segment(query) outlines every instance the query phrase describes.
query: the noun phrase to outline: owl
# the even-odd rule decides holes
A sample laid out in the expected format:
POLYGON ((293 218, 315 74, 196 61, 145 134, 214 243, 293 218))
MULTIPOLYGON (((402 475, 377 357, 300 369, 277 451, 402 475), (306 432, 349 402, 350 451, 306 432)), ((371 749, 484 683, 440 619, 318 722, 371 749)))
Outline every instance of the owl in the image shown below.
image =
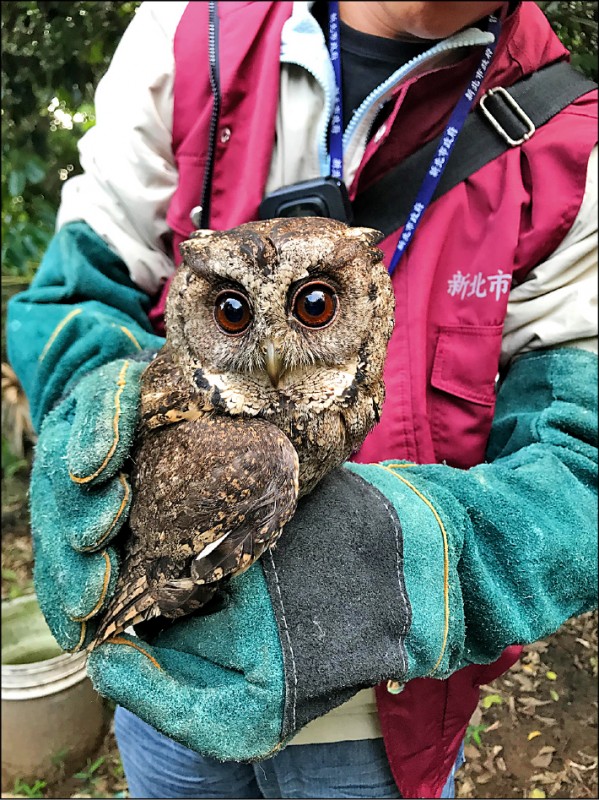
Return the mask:
POLYGON ((180 246, 183 259, 169 290, 166 313, 166 343, 142 375, 141 418, 132 460, 132 501, 122 567, 115 595, 102 620, 92 647, 130 626, 154 619, 173 620, 206 606, 226 580, 245 570, 268 548, 273 546, 295 511, 298 498, 310 492, 324 476, 351 456, 378 420, 384 397, 383 367, 393 324, 394 296, 379 248, 380 232, 322 218, 287 218, 247 223, 225 232, 197 231, 180 246))

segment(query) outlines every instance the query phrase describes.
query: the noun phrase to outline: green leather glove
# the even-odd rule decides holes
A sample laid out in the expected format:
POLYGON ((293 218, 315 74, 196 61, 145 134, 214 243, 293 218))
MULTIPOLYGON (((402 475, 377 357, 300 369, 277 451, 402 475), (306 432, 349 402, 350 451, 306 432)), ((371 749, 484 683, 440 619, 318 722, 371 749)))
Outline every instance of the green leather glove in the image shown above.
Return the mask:
POLYGON ((109 544, 128 515, 130 495, 127 479, 120 474, 132 441, 138 417, 139 379, 150 353, 164 345, 164 338, 155 335, 147 318, 152 299, 131 280, 125 263, 85 222, 69 222, 56 233, 29 288, 10 299, 7 312, 7 347, 9 359, 28 397, 34 428, 40 432, 32 470, 30 494, 31 522, 36 557, 34 579, 40 605, 57 640, 65 650, 81 648, 91 639, 94 619, 108 600, 116 580, 117 558, 109 544))
POLYGON ((347 469, 339 469, 326 478, 300 506, 275 549, 225 586, 220 609, 204 616, 197 615, 172 624, 149 644, 139 638, 122 636, 91 651, 87 668, 95 688, 170 737, 192 749, 221 760, 250 761, 267 757, 286 743, 304 724, 349 699, 356 691, 405 669, 405 637, 408 614, 406 598, 400 595, 395 562, 397 524, 382 502, 362 514, 355 515, 340 533, 341 507, 363 492, 379 494, 347 469), (373 563, 364 562, 363 545, 372 539, 373 563), (388 615, 378 613, 381 602, 391 608, 388 615), (373 579, 374 570, 379 575, 379 586, 373 579))
POLYGON ((91 640, 95 627, 94 620, 104 607, 114 590, 118 569, 118 557, 110 543, 121 527, 129 512, 131 495, 128 481, 121 470, 132 445, 139 414, 140 377, 147 363, 128 359, 118 359, 92 371, 46 416, 41 428, 32 469, 30 493, 31 524, 35 556, 34 583, 40 605, 53 634, 64 650, 78 650, 91 640))
POLYGON ((534 642, 556 630, 568 618, 597 607, 597 357, 586 352, 562 349, 520 357, 513 365, 500 390, 488 455, 493 460, 466 471, 440 464, 424 465, 395 462, 367 465, 351 464, 328 475, 300 505, 274 549, 229 583, 223 607, 211 615, 181 619, 148 643, 125 635, 92 651, 87 669, 97 690, 120 704, 169 737, 194 750, 222 760, 249 761, 267 757, 284 745, 305 724, 344 702, 360 689, 389 679, 392 694, 404 681, 426 676, 444 678, 465 665, 492 663, 510 644, 534 642))
POLYGON ((246 572, 230 582, 229 592, 221 610, 211 615, 192 617, 168 627, 152 647, 140 639, 124 635, 117 638, 122 644, 104 644, 91 652, 88 661, 88 672, 97 691, 130 710, 171 738, 196 751, 222 760, 247 761, 266 756, 278 748, 281 741, 285 701, 285 681, 282 655, 276 624, 261 565, 259 561, 246 572))

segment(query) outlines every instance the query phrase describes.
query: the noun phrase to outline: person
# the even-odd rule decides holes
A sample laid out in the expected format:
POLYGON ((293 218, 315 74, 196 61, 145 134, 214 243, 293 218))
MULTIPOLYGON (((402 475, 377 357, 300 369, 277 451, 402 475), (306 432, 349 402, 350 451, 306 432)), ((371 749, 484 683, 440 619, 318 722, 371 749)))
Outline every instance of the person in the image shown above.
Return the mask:
MULTIPOLYGON (((543 125, 387 232, 380 246, 389 265, 405 232, 416 227, 392 275, 397 317, 385 369, 387 397, 380 421, 351 462, 330 475, 301 505, 274 553, 231 582, 227 602, 212 614, 182 620, 148 642, 128 634, 91 652, 87 668, 97 689, 118 703, 115 731, 132 797, 452 797, 463 735, 478 700, 478 689, 514 664, 521 646, 553 633, 567 619, 596 607, 597 273, 597 91, 586 91, 543 125)), ((318 2, 143 3, 130 24, 96 93, 97 124, 79 141, 83 173, 66 181, 53 240, 29 289, 10 301, 7 328, 9 358, 26 392, 39 438, 30 482, 36 592, 53 633, 65 650, 85 647, 114 588, 118 567, 116 543, 131 501, 126 467, 138 417, 139 379, 149 357, 162 345, 164 301, 179 255, 178 246, 196 227, 227 229, 258 217, 261 202, 282 187, 331 175, 333 140, 343 153, 335 164, 352 202, 426 143, 461 134, 448 124, 473 75, 479 84, 473 106, 494 86, 508 87, 569 56, 535 3, 482 2, 340 2, 337 8, 318 2), (342 115, 342 143, 328 131, 333 114, 342 115)))

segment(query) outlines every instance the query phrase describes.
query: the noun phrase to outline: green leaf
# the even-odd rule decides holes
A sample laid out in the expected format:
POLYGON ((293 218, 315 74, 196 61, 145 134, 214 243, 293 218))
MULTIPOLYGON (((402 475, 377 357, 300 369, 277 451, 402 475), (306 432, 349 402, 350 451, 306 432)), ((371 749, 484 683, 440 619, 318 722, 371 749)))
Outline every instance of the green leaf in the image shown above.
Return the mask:
POLYGON ((13 197, 21 196, 26 186, 26 176, 24 172, 14 170, 9 173, 8 180, 8 186, 9 194, 13 197))
POLYGON ((31 159, 27 161, 25 167, 26 177, 28 182, 34 184, 38 183, 46 177, 46 170, 39 160, 31 159))
POLYGON ((491 694, 483 698, 482 703, 483 708, 487 709, 496 704, 500 706, 503 702, 502 697, 496 694, 491 694))
POLYGON ((486 731, 487 727, 484 723, 479 725, 468 725, 465 736, 465 743, 468 744, 472 740, 480 747, 482 743, 480 735, 481 733, 486 731))
POLYGON ((92 774, 103 764, 105 760, 105 756, 101 756, 91 765, 88 768, 88 773, 92 774))
POLYGON ((104 58, 104 54, 102 45, 102 41, 95 41, 88 52, 88 59, 91 64, 99 64, 103 62, 104 58))
POLYGON ((74 775, 75 778, 85 781, 89 781, 91 782, 95 781, 94 774, 97 770, 105 761, 105 756, 102 756, 92 763, 88 763, 86 769, 79 772, 74 775))
POLYGON ((20 779, 16 779, 14 786, 14 794, 19 795, 24 795, 29 798, 43 798, 44 796, 42 791, 46 786, 46 781, 37 779, 34 784, 31 786, 20 779))

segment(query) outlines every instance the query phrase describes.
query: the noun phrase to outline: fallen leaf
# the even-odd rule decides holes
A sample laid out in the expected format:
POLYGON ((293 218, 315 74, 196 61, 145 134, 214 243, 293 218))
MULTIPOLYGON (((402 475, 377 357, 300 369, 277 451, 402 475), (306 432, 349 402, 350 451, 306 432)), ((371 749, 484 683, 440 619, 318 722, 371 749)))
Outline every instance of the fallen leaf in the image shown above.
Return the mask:
POLYGON ((534 715, 534 719, 538 720, 540 722, 547 727, 552 727, 557 724, 557 720, 554 718, 550 718, 539 715, 534 715))
POLYGON ((536 652, 542 653, 546 652, 549 646, 548 642, 544 641, 545 640, 541 640, 534 643, 527 645, 526 648, 527 653, 536 652))
POLYGON ((496 704, 500 705, 504 702, 500 695, 495 694, 491 694, 483 698, 481 702, 483 708, 487 709, 496 704))
POLYGON ((480 752, 473 744, 469 744, 464 746, 464 754, 467 760, 472 760, 480 758, 480 752))
POLYGON ((488 754, 486 759, 483 765, 486 770, 492 775, 496 774, 496 770, 494 760, 499 753, 503 750, 503 745, 495 745, 492 749, 488 754))
POLYGON ((535 783, 540 783, 544 785, 547 785, 551 783, 555 780, 555 773, 548 771, 549 772, 539 773, 535 774, 529 778, 530 782, 535 783))
POLYGON ((566 764, 570 767, 585 771, 595 769, 597 765, 597 761, 587 766, 582 765, 575 762, 567 758, 566 764))
POLYGON ((458 791, 458 797, 463 798, 473 797, 475 793, 475 785, 471 778, 465 776, 458 791))
POLYGON ((543 769, 549 767, 553 759, 553 753, 547 753, 543 754, 539 754, 535 757, 531 759, 531 763, 534 767, 543 769))
POLYGON ((541 731, 535 730, 529 733, 527 737, 528 741, 529 741, 541 735, 541 731))
POLYGON ((549 693, 552 699, 557 702, 559 700, 559 696, 558 692, 553 689, 551 689, 549 693))
POLYGON ((482 714, 481 709, 477 707, 472 715, 470 721, 470 725, 475 727, 481 724, 482 718, 482 714))
POLYGON ((515 674, 514 677, 520 685, 523 691, 530 692, 534 691, 535 687, 535 683, 531 679, 525 675, 521 674, 515 674))
POLYGON ((518 702, 527 707, 533 708, 543 706, 551 703, 551 701, 543 701, 533 697, 527 696, 517 698, 518 702))
POLYGON ((551 671, 547 671, 546 674, 546 678, 549 680, 554 681, 557 679, 557 675, 555 672, 551 671))
POLYGON ((545 792, 541 789, 536 788, 531 790, 528 796, 530 798, 546 798, 546 796, 545 792))
POLYGON ((574 776, 578 782, 583 782, 583 777, 579 771, 571 765, 570 764, 568 768, 570 771, 574 776))
POLYGON ((595 756, 589 754, 579 750, 580 751, 577 751, 579 756, 583 762, 593 763, 596 767, 597 763, 597 760, 595 756))
POLYGON ((501 727, 501 721, 497 720, 494 722, 485 729, 485 733, 487 733, 496 730, 501 727))

